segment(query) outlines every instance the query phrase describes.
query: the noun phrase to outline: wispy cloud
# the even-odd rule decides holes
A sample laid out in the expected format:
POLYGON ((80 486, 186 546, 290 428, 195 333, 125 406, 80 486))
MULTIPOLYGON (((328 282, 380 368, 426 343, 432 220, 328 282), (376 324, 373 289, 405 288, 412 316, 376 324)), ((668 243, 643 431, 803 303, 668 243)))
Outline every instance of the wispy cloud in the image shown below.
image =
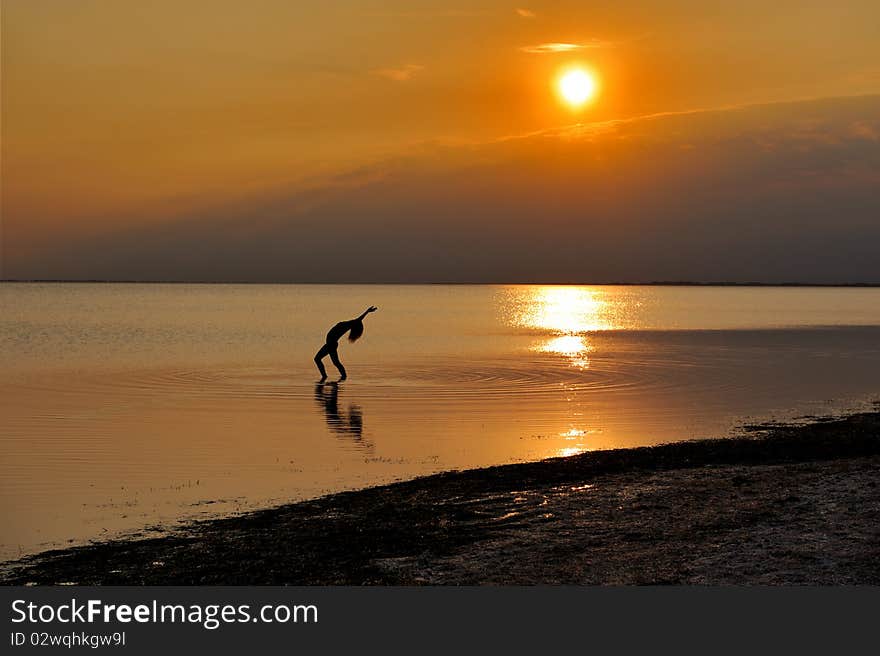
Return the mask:
POLYGON ((852 136, 874 142, 880 142, 880 121, 859 120, 853 123, 850 129, 852 136))
POLYGON ((447 10, 423 10, 401 11, 382 11, 368 12, 363 15, 372 17, 393 18, 467 18, 490 15, 489 12, 482 10, 469 10, 449 9, 447 10))
POLYGON ((398 82, 404 82, 409 80, 418 73, 424 69, 424 66, 416 64, 407 64, 399 67, 379 69, 372 71, 373 74, 398 82))
POLYGON ((524 8, 518 8, 514 10, 520 17, 530 19, 535 18, 536 14, 532 11, 528 9, 524 8))
POLYGON ((591 49, 607 47, 612 43, 598 39, 592 39, 586 42, 578 43, 552 42, 529 46, 524 46, 520 48, 521 51, 533 54, 547 54, 562 53, 585 49, 591 49))

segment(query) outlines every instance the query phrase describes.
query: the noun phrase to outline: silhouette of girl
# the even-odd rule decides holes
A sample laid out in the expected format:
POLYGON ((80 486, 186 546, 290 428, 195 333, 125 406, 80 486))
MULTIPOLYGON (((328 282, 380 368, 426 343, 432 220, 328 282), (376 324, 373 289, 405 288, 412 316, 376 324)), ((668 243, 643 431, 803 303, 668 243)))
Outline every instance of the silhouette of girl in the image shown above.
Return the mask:
POLYGON ((338 340, 349 331, 349 341, 353 342, 360 338, 364 331, 363 319, 370 313, 377 310, 376 306, 371 306, 355 319, 338 323, 330 329, 326 337, 326 343, 316 354, 314 360, 321 375, 320 382, 324 382, 327 377, 326 371, 322 361, 325 356, 329 355, 332 362, 340 372, 340 380, 344 380, 348 377, 344 368, 338 357, 338 340))

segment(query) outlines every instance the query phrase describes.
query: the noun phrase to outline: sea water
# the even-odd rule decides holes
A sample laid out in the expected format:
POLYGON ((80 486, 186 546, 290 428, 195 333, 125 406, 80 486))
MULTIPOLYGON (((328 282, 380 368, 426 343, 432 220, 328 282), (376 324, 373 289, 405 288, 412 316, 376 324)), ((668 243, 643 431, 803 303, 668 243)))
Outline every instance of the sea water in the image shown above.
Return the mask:
POLYGON ((880 288, 591 286, 293 285, 0 283, 0 502, 4 511, 0 558, 12 558, 47 548, 167 529, 181 521, 224 514, 442 471, 570 455, 586 451, 728 435, 746 423, 866 408, 880 399, 880 288), (380 308, 365 319, 365 334, 356 344, 341 340, 339 353, 350 377, 339 384, 328 358, 329 383, 321 385, 312 359, 333 323, 358 316, 370 304, 380 308))

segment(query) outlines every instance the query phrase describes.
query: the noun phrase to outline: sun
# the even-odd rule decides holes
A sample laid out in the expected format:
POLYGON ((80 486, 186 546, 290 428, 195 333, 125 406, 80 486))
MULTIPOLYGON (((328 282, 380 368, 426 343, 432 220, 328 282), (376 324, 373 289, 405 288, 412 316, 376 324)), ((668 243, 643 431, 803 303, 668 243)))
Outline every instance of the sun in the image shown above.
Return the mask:
POLYGON ((597 84, 595 76, 590 72, 581 68, 567 69, 557 80, 557 89, 562 100, 572 108, 579 108, 595 97, 597 90, 597 84))

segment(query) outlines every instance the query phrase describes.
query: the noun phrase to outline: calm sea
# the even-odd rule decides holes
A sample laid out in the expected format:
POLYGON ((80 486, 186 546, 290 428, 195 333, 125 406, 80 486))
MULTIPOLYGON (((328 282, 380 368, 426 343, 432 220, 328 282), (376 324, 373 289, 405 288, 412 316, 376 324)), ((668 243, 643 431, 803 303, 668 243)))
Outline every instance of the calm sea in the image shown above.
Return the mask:
POLYGON ((0 557, 9 558, 46 548, 127 534, 147 534, 184 520, 238 511, 445 470, 545 458, 587 451, 728 434, 742 423, 863 408, 880 398, 880 289, 513 286, 396 286, 81 284, 1 284, 0 289, 0 417, 0 498, 4 518, 0 557), (330 325, 357 315, 370 304, 378 305, 360 342, 339 344, 350 380, 319 386, 312 358, 330 325))

